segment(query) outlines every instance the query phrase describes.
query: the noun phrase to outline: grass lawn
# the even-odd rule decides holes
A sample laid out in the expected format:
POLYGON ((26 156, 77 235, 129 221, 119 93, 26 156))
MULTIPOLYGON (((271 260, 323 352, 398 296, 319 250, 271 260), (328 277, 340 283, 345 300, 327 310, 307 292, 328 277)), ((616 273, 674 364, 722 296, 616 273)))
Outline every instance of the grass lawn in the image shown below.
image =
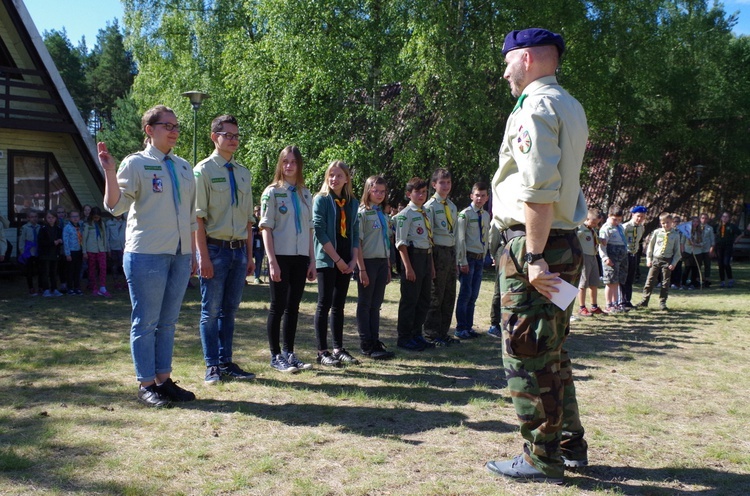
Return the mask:
MULTIPOLYGON (((454 347, 411 354, 394 348, 399 283, 390 284, 382 311, 382 338, 398 357, 385 363, 363 359, 363 365, 334 370, 317 368, 294 375, 284 375, 269 368, 265 325, 268 308, 268 285, 246 286, 235 335, 235 361, 258 376, 253 382, 206 386, 198 328, 200 305, 198 289, 187 290, 176 337, 173 377, 197 395, 199 400, 167 410, 146 409, 135 401, 136 386, 129 349, 129 299, 121 290, 112 300, 91 297, 29 298, 23 280, 0 280, 0 494, 417 495, 570 495, 619 494, 672 495, 744 495, 750 493, 750 380, 750 266, 736 266, 737 288, 671 292, 668 313, 652 310, 574 321, 568 347, 574 362, 581 413, 588 435, 590 468, 567 473, 564 487, 519 483, 498 478, 484 470, 486 460, 510 458, 520 452, 521 441, 514 412, 504 387, 499 340, 486 336, 454 347)), ((304 361, 314 360, 315 339, 312 328, 317 286, 308 284, 302 308, 296 350, 304 361)), ((493 280, 486 277, 477 307, 477 329, 487 330, 493 280)), ((351 285, 345 343, 352 352, 359 351, 355 322, 356 285, 351 285)))

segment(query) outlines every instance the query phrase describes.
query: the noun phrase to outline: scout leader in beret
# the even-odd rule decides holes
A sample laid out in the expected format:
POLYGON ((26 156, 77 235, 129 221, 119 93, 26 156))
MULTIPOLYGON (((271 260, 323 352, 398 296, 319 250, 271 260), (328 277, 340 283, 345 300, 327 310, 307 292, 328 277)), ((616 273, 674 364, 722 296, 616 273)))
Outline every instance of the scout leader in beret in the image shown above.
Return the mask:
POLYGON ((492 181, 494 199, 492 224, 502 232, 506 243, 498 264, 502 300, 503 356, 511 396, 525 441, 522 454, 507 462, 489 461, 486 466, 491 472, 508 477, 562 484, 564 467, 587 465, 587 448, 576 402, 571 363, 563 346, 568 333, 572 304, 562 311, 549 300, 560 279, 577 285, 582 263, 582 253, 575 229, 586 218, 587 208, 580 186, 579 177, 588 136, 586 116, 581 105, 558 84, 555 73, 565 46, 562 36, 543 29, 534 28, 511 32, 506 36, 503 51, 507 65, 504 75, 517 102, 508 119, 499 155, 499 166, 492 181))

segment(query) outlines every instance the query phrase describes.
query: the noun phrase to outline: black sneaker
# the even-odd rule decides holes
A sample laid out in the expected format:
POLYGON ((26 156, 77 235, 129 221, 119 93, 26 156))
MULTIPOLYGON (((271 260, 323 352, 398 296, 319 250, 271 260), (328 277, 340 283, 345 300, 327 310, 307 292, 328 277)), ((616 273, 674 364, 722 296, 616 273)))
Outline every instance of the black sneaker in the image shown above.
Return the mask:
POLYGON ((395 353, 391 351, 387 351, 384 345, 380 340, 372 348, 369 354, 370 358, 377 360, 381 360, 393 358, 395 355, 395 353))
POLYGON ((205 373, 205 383, 211 385, 217 384, 221 379, 221 374, 218 365, 208 366, 205 373))
POLYGON ((435 344, 429 342, 421 335, 414 338, 413 339, 416 343, 424 347, 424 349, 431 348, 435 348, 435 344))
POLYGON ((411 351, 423 351, 426 347, 414 339, 409 340, 401 340, 397 341, 397 347, 411 351))
POLYGON ((359 360, 358 360, 351 355, 343 348, 333 354, 333 358, 337 360, 343 364, 352 365, 356 365, 360 364, 359 360))
POLYGON ((186 402, 196 400, 195 394, 180 387, 170 377, 166 381, 157 387, 157 391, 171 400, 175 402, 186 402))
POLYGON ((320 365, 324 366, 335 367, 341 367, 341 362, 334 357, 329 351, 325 351, 324 353, 319 353, 317 357, 317 361, 320 365))
POLYGON ((140 386, 137 395, 138 401, 146 406, 159 408, 172 406, 169 398, 162 394, 157 388, 155 384, 153 384, 147 387, 140 386))
POLYGON ((250 380, 255 378, 255 374, 245 371, 234 363, 230 362, 229 363, 223 364, 219 366, 219 370, 222 378, 225 378, 237 380, 250 380))

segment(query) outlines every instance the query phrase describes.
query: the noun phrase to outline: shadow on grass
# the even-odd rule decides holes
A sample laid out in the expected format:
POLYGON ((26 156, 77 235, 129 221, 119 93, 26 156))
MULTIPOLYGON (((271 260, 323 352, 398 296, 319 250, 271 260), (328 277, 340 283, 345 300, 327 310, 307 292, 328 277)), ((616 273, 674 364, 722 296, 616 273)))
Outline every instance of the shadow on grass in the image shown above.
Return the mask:
POLYGON ((604 466, 591 466, 579 473, 566 472, 565 485, 589 491, 611 491, 617 494, 632 495, 656 495, 672 496, 677 495, 728 496, 732 495, 743 496, 747 494, 750 487, 750 475, 725 472, 720 470, 705 468, 681 468, 673 467, 651 468, 604 466), (699 486, 699 488, 691 487, 686 486, 699 486))

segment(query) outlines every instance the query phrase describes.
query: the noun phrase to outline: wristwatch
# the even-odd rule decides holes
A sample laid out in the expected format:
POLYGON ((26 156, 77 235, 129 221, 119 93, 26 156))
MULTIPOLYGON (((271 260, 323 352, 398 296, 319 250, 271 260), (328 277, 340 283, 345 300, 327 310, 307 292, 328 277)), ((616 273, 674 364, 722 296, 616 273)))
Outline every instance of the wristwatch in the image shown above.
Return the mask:
POLYGON ((544 258, 544 254, 542 253, 537 254, 529 253, 527 252, 524 258, 525 262, 529 264, 530 264, 536 261, 544 258))

